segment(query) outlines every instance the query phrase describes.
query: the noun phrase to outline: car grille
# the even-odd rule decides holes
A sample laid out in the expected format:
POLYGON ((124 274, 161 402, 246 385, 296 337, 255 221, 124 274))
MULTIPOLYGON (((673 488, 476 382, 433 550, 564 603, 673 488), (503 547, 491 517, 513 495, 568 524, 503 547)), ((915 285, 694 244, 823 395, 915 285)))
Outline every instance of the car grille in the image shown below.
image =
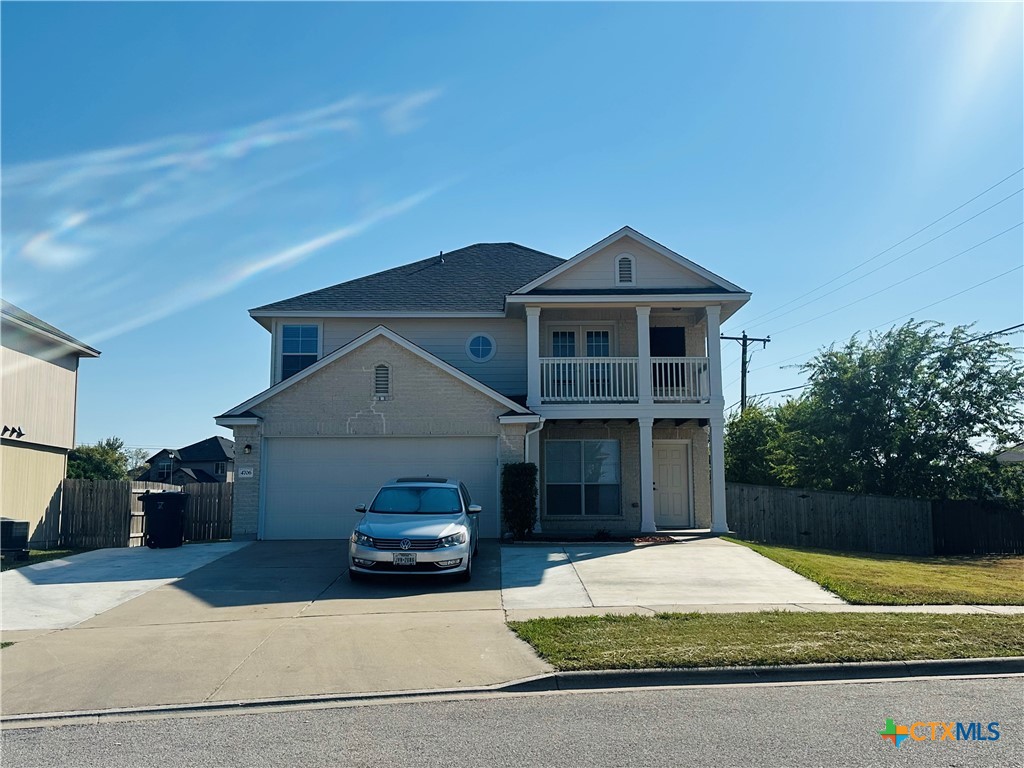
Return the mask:
MULTIPOLYGON (((440 542, 438 539, 409 539, 410 545, 407 551, 421 551, 434 550, 439 548, 440 542)), ((403 551, 401 545, 402 539, 389 539, 373 538, 375 548, 381 550, 390 550, 403 551)))

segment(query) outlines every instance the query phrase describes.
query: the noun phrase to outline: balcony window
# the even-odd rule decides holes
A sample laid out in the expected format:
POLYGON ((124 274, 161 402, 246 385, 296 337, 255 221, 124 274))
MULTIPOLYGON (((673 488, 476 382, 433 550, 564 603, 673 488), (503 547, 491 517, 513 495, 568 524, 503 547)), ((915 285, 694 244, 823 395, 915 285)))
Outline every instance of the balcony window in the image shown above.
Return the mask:
POLYGON ((552 357, 576 357, 576 332, 569 330, 557 330, 552 332, 552 357))
POLYGON ((546 515, 551 516, 621 516, 621 484, 619 440, 548 440, 545 445, 546 515))

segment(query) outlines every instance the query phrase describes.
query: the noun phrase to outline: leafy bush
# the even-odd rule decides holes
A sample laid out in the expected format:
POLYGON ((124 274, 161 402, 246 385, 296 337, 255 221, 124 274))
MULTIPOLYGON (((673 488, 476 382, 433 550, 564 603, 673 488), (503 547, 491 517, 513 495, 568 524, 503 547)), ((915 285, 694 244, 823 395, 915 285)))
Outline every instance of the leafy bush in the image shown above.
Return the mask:
POLYGON ((536 464, 525 462, 505 464, 502 471, 501 503, 504 526, 517 539, 525 538, 532 532, 536 519, 536 503, 538 494, 537 479, 538 472, 536 464))

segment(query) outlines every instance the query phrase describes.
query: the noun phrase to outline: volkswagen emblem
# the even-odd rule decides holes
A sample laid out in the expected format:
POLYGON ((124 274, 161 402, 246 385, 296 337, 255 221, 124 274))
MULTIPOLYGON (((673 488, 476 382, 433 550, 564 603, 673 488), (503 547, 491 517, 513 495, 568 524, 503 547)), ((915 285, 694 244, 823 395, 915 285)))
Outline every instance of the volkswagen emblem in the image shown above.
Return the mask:
POLYGON ((406 538, 401 540, 400 544, 401 550, 406 550, 410 549, 411 545, 411 541, 406 538))

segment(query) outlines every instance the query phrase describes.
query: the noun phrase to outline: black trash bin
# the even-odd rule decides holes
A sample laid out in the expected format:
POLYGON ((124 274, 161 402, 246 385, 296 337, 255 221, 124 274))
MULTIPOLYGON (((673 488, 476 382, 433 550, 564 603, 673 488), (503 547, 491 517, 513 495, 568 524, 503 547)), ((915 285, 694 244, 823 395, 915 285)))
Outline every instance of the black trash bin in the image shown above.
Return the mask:
POLYGON ((189 494, 183 492, 171 491, 152 492, 148 491, 140 496, 145 516, 145 544, 151 548, 171 548, 181 546, 184 541, 187 501, 189 494))

